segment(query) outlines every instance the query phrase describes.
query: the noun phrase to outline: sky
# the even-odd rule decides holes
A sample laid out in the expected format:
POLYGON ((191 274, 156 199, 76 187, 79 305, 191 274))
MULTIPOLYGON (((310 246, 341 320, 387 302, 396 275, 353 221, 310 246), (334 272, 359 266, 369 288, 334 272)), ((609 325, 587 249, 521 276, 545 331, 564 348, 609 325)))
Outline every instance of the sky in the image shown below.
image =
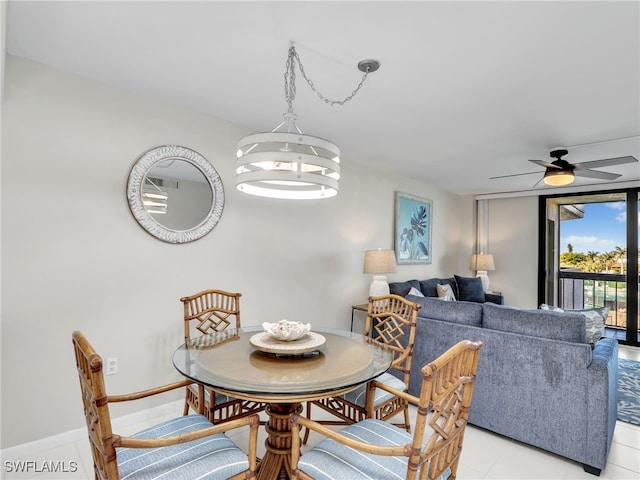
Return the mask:
POLYGON ((626 202, 610 202, 608 203, 597 203, 585 204, 585 213, 584 218, 564 221, 561 222, 560 231, 560 253, 567 252, 567 245, 571 243, 574 252, 585 253, 592 251, 603 253, 614 251, 617 246, 626 247, 626 202))

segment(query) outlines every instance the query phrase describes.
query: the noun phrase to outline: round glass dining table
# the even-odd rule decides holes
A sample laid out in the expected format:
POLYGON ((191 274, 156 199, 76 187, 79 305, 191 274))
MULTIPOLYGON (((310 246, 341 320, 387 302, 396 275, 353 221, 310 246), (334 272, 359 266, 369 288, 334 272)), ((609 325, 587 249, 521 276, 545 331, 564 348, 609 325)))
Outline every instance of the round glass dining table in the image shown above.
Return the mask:
POLYGON ((344 394, 384 373, 391 366, 392 354, 383 345, 361 335, 348 331, 314 328, 310 334, 296 341, 286 342, 272 340, 259 326, 237 329, 230 329, 198 337, 178 348, 173 355, 173 365, 184 376, 226 395, 240 399, 266 403, 267 428, 266 452, 260 463, 258 480, 290 478, 291 440, 289 414, 302 411, 302 402, 344 394))

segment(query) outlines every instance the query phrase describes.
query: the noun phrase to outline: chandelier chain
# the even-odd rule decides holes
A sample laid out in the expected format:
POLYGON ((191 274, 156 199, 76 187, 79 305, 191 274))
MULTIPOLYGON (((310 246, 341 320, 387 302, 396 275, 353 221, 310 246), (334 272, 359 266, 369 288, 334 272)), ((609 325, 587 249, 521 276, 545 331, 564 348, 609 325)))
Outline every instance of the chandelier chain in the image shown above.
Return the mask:
POLYGON ((362 87, 369 74, 369 67, 363 74, 360 82, 350 95, 342 100, 332 100, 327 98, 320 92, 316 88, 313 81, 307 76, 299 56, 294 46, 290 46, 286 65, 285 80, 285 95, 288 105, 288 113, 293 113, 293 109, 292 102, 296 95, 295 78, 295 63, 297 62, 300 73, 307 82, 312 90, 321 100, 330 105, 342 105, 354 98, 362 87))
POLYGON ((288 105, 288 114, 293 114, 293 107, 292 103, 295 98, 296 94, 295 77, 296 77, 295 70, 295 59, 294 61, 295 50, 293 46, 290 46, 289 52, 286 64, 286 68, 284 76, 285 82, 284 89, 285 95, 288 105))

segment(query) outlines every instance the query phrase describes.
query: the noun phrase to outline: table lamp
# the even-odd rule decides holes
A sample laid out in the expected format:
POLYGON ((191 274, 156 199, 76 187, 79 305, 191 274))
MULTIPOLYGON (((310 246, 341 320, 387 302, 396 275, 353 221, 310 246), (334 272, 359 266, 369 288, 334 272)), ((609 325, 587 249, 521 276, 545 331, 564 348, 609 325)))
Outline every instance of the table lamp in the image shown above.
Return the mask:
POLYGON ((365 251, 364 264, 363 273, 369 274, 373 274, 373 280, 370 286, 369 295, 374 296, 388 295, 390 293, 389 286, 386 279, 386 273, 392 273, 397 271, 395 255, 394 250, 386 250, 378 249, 376 250, 369 250, 365 251))
POLYGON ((470 265, 471 270, 475 270, 477 272, 476 277, 480 278, 481 280, 484 292, 487 292, 489 288, 489 278, 486 271, 491 271, 495 270, 495 266, 494 259, 492 254, 486 254, 482 253, 472 255, 470 265))

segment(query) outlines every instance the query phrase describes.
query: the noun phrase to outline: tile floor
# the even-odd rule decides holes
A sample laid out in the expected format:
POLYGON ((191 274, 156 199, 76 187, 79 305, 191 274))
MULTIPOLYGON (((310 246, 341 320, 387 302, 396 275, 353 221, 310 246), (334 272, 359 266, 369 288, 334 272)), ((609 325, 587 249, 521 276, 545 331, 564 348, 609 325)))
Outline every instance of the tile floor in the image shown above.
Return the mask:
MULTIPOLYGON (((468 425, 457 479, 532 479, 572 479, 596 480, 595 476, 585 473, 581 465, 566 459, 477 428, 468 425)), ((601 473, 600 479, 640 480, 640 427, 621 422, 617 422, 607 466, 601 473)), ((60 473, 27 473, 7 472, 5 462, 3 458, 2 479, 41 480, 93 479, 91 454, 86 440, 71 443, 30 456, 27 460, 34 461, 40 466, 45 461, 65 460, 78 462, 76 472, 60 473)), ((164 419, 158 418, 150 421, 131 425, 118 429, 118 433, 127 435, 164 419)), ((620 357, 640 360, 640 349, 621 346, 620 357)), ((239 446, 246 446, 247 436, 243 431, 230 435, 239 446)), ((315 445, 319 438, 312 435, 309 440, 309 446, 315 445)), ((264 444, 265 433, 262 428, 259 446, 264 444)), ((263 446, 257 454, 261 455, 265 452, 263 446)))

